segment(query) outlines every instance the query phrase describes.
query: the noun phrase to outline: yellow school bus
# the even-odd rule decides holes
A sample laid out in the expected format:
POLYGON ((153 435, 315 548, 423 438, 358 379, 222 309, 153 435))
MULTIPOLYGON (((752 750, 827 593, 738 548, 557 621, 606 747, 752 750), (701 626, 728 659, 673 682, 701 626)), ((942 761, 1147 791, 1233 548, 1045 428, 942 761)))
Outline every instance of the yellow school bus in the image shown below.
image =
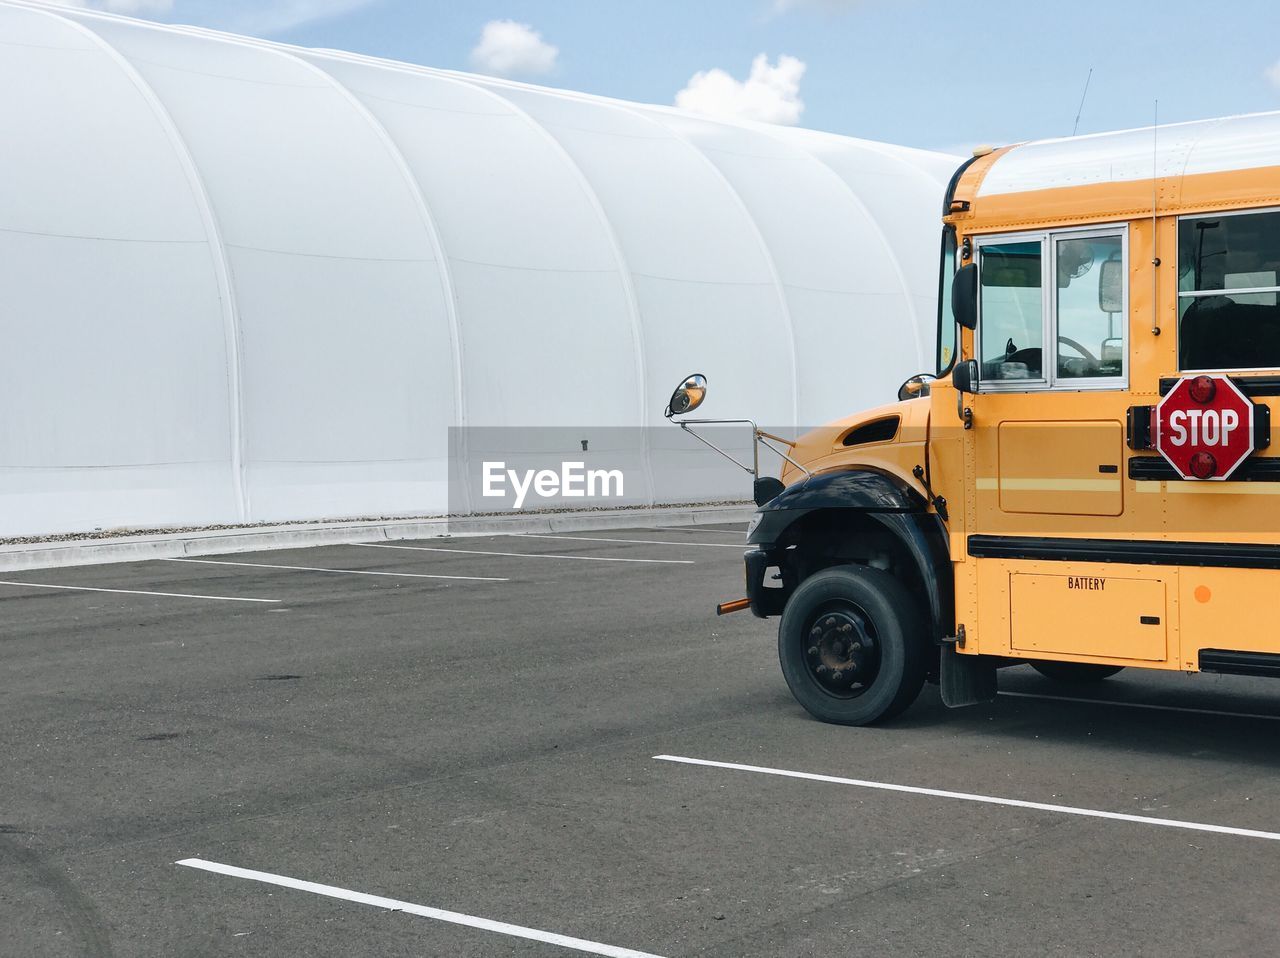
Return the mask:
MULTIPOLYGON (((1280 399, 1280 112, 1017 145, 978 154, 957 171, 946 193, 942 222, 937 372, 908 379, 895 403, 852 415, 778 447, 786 459, 779 479, 756 477, 757 512, 748 535, 746 598, 720 607, 779 619, 779 657, 785 678, 799 702, 818 719, 859 726, 893 716, 913 702, 925 681, 937 681, 948 706, 992 698, 1000 666, 1028 661, 1051 679, 1096 682, 1126 667, 1280 676, 1280 631, 1270 626, 1280 571, 1280 455, 1270 455, 1270 410, 1280 399)), ((668 411, 679 423, 706 395, 706 380, 695 376, 674 395, 668 411)))

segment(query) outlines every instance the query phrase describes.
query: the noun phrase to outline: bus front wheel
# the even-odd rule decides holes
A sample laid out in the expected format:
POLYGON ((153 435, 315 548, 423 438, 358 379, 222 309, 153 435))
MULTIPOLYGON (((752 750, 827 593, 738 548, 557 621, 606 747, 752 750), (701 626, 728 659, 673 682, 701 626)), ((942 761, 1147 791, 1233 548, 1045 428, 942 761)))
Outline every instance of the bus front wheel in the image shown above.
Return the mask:
POLYGON ((909 706, 919 694, 924 680, 926 627, 917 602, 898 579, 884 571, 853 565, 825 569, 802 582, 785 606, 779 628, 779 659, 785 679, 797 701, 815 718, 836 724, 865 725, 893 717, 909 706))
POLYGON ((1101 681, 1122 671, 1123 666, 1116 666, 1088 663, 1052 661, 1034 661, 1030 663, 1035 670, 1045 677, 1055 681, 1074 684, 1083 684, 1101 681))

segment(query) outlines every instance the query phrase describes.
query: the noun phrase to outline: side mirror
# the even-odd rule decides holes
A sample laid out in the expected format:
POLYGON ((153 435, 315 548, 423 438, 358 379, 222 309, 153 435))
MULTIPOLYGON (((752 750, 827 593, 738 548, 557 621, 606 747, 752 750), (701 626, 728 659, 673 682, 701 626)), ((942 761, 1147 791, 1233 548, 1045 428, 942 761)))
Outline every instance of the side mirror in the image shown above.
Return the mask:
POLYGON ((1103 312, 1110 314, 1120 313, 1123 309, 1124 274, 1123 262, 1119 259, 1111 259, 1102 262, 1099 277, 1099 309, 1103 312))
POLYGON ((974 330, 977 324, 978 288, 978 264, 970 263, 960 268, 955 275, 952 288, 952 312, 956 322, 965 329, 974 330))
POLYGON ((925 397, 930 394, 930 383, 937 378, 931 374, 921 373, 908 378, 900 387, 897 394, 899 401, 925 397))
POLYGON ((679 415, 683 415, 693 411, 701 405, 706 396, 708 385, 706 377, 701 374, 693 374, 686 378, 672 395, 664 414, 668 418, 679 415))
POLYGON ((956 363, 952 372, 952 384, 958 393, 976 393, 979 385, 979 366, 975 359, 956 363))

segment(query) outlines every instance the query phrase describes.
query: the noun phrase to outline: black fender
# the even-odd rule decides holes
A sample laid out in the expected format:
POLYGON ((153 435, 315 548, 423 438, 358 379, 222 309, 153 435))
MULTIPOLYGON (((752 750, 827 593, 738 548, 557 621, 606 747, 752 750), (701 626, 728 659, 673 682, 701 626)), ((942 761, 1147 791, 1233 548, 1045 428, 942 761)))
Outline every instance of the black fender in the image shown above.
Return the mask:
POLYGON ((762 578, 765 568, 774 564, 772 553, 793 524, 814 512, 836 510, 856 512, 884 526, 903 546, 914 561, 926 593, 935 640, 954 633, 954 578, 946 529, 938 514, 929 511, 924 497, 902 478, 878 469, 865 467, 854 470, 842 470, 817 474, 791 486, 758 510, 748 533, 748 545, 754 548, 747 553, 748 593, 754 612, 761 617, 780 612, 775 601, 770 603, 762 582, 752 582, 754 572, 762 578))

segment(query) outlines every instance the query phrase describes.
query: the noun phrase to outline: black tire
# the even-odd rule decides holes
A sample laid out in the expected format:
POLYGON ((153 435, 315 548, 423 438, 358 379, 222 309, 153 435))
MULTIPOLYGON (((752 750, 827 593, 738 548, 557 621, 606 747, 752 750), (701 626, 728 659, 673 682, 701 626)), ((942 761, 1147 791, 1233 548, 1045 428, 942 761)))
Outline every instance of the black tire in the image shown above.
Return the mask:
POLYGON ((918 696, 925 678, 926 621, 917 601, 899 581, 885 571, 853 565, 824 569, 803 582, 787 602, 780 622, 778 639, 780 664, 787 683, 798 702, 814 717, 829 723, 861 726, 892 718, 909 706, 918 696))
POLYGON ((1074 684, 1086 684, 1101 681, 1122 671, 1124 667, 1098 664, 1054 661, 1033 661, 1029 662, 1035 670, 1045 677, 1058 682, 1074 684))

